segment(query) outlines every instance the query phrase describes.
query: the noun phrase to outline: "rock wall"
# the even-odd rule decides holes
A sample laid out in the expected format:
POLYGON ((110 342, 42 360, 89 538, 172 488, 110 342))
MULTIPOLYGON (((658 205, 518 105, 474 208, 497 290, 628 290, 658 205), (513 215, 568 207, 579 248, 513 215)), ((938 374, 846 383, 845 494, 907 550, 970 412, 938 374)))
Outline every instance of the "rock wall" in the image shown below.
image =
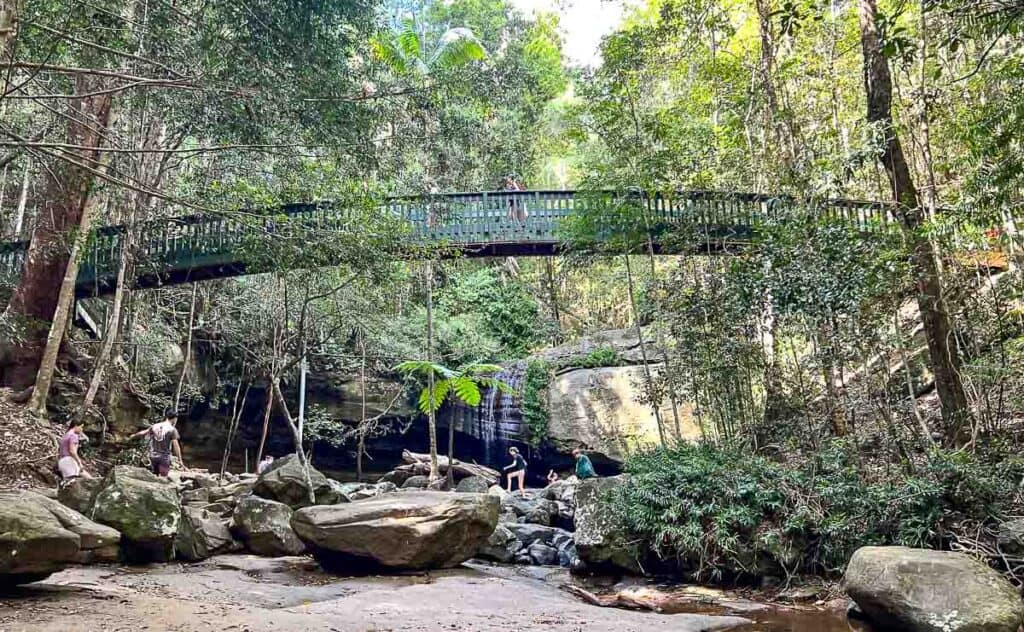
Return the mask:
MULTIPOLYGON (((642 446, 655 445, 660 441, 655 417, 650 406, 636 401, 644 376, 642 365, 586 369, 576 369, 557 375, 550 385, 548 436, 553 446, 561 452, 568 452, 577 447, 583 448, 595 456, 617 462, 623 461, 628 453, 642 446)), ((692 440, 700 437, 700 430, 694 419, 692 405, 679 402, 680 433, 684 439, 692 440)), ((674 421, 671 404, 667 402, 661 407, 660 412, 666 432, 675 433, 674 421)), ((658 365, 652 365, 652 370, 658 370, 658 365)))

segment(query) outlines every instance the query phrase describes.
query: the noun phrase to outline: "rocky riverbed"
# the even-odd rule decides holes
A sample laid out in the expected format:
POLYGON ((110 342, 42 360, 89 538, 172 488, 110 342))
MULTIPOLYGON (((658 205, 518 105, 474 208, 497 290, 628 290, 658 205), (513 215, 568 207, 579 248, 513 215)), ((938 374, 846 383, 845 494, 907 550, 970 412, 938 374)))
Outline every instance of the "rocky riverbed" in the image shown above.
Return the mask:
POLYGON ((45 581, 0 593, 0 629, 4 632, 201 632, 206 630, 235 632, 434 631, 443 629, 464 631, 631 632, 661 631, 688 632, 723 630, 774 632, 845 632, 850 629, 841 610, 782 611, 721 593, 707 593, 693 601, 689 612, 667 614, 598 607, 582 602, 562 588, 575 582, 564 569, 504 566, 473 562, 455 569, 403 575, 348 577, 326 574, 309 557, 264 558, 248 555, 225 555, 194 564, 170 564, 139 567, 115 566, 75 567, 53 575, 45 581))

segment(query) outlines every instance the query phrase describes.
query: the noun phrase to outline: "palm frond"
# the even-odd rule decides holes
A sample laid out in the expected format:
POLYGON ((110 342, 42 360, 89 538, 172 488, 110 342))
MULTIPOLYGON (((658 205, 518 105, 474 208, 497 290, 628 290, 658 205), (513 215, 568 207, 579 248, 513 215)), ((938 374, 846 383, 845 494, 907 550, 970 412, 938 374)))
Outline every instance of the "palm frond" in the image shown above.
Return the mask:
POLYGON ((435 413, 447 397, 451 389, 451 383, 447 380, 442 380, 434 383, 433 390, 429 387, 423 387, 418 400, 419 410, 425 414, 435 413))
POLYGON ((483 45, 471 30, 463 27, 457 27, 448 30, 441 37, 426 63, 432 69, 442 69, 455 67, 485 59, 487 54, 483 45))
POLYGON ((479 406, 481 399, 481 392, 478 384, 470 377, 462 375, 447 381, 450 385, 457 398, 467 405, 473 407, 479 406))

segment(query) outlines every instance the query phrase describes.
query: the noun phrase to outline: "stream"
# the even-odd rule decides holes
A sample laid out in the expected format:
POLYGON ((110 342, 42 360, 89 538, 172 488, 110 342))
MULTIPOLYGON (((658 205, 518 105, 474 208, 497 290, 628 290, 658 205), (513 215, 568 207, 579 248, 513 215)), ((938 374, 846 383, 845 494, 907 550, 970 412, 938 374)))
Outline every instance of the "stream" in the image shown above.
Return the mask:
MULTIPOLYGON (((440 630, 481 631, 620 632, 730 630, 744 632, 866 632, 848 622, 842 610, 776 608, 709 589, 675 587, 693 592, 694 600, 664 613, 595 606, 585 603, 561 587, 576 582, 561 568, 508 566, 471 562, 455 569, 405 575, 342 577, 326 574, 309 558, 263 558, 247 555, 227 555, 192 564, 172 564, 141 567, 107 566, 76 567, 54 575, 45 581, 0 594, 0 631, 9 632, 195 632, 200 631, 265 632, 398 630, 424 632, 440 630)), ((601 591, 600 587, 583 584, 588 590, 601 591)))

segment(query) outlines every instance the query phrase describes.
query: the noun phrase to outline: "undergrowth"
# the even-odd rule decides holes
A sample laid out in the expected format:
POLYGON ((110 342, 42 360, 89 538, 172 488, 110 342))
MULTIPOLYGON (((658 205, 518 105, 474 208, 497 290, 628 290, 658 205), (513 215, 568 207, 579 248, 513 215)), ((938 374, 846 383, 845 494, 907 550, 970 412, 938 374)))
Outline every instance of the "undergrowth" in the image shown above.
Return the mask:
POLYGON ((965 453, 935 451, 913 473, 872 477, 850 444, 834 439, 806 461, 782 463, 734 449, 703 445, 683 445, 636 454, 625 464, 631 483, 617 488, 607 499, 610 511, 631 539, 652 552, 674 570, 689 573, 702 580, 813 573, 831 575, 840 573, 856 548, 867 545, 900 545, 944 549, 966 525, 989 524, 1019 508, 1018 484, 1024 471, 1024 462, 1019 457, 993 462, 965 453))
POLYGON ((522 416, 528 431, 528 443, 534 447, 538 447, 548 438, 548 428, 549 414, 546 394, 551 380, 552 370, 549 364, 542 360, 529 360, 523 385, 522 406, 522 416))

